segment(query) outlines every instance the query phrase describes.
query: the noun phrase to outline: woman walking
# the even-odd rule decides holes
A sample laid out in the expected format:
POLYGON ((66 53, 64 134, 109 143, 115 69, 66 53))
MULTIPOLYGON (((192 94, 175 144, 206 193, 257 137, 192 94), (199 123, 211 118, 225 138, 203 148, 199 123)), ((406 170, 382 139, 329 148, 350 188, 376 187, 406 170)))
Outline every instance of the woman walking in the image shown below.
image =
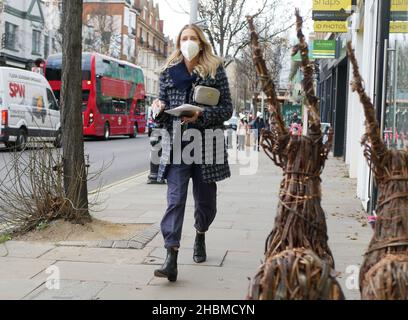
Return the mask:
MULTIPOLYGON (((164 277, 171 281, 177 281, 177 260, 182 230, 189 181, 192 177, 195 207, 194 211, 196 235, 194 245, 193 259, 197 264, 206 261, 205 231, 207 232, 216 215, 217 187, 216 182, 230 177, 230 173, 223 131, 223 122, 231 118, 233 110, 230 94, 228 80, 221 59, 212 53, 212 47, 206 39, 202 30, 197 25, 185 25, 179 34, 176 45, 176 50, 168 59, 160 76, 160 88, 159 99, 153 102, 153 107, 156 121, 162 124, 167 133, 162 137, 162 153, 158 176, 159 181, 167 179, 168 188, 167 197, 168 206, 161 223, 161 230, 164 240, 164 245, 167 250, 167 257, 161 268, 155 270, 155 276, 164 277), (168 114, 164 111, 178 107, 186 103, 197 105, 193 98, 196 86, 213 87, 221 93, 217 106, 199 105, 204 111, 196 113, 191 117, 185 117, 179 118, 168 114), (175 144, 186 129, 195 129, 200 132, 203 146, 200 161, 188 162, 181 158, 181 164, 174 160, 177 158, 175 144), (208 139, 205 133, 209 128, 221 134, 222 145, 215 143, 214 138, 208 139)), ((181 143, 180 155, 184 149, 191 141, 181 143)))

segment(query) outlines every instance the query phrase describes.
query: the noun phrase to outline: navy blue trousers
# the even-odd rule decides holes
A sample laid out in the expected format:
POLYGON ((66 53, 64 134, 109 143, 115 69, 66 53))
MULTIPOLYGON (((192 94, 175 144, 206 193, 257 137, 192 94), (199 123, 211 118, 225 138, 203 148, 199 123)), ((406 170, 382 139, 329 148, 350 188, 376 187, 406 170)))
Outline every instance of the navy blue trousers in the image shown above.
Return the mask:
POLYGON ((193 192, 195 203, 195 209, 194 213, 195 221, 194 228, 200 232, 206 232, 213 221, 217 211, 216 205, 217 195, 217 187, 216 183, 207 183, 203 182, 201 169, 200 165, 194 164, 189 165, 185 164, 170 164, 167 173, 167 180, 168 190, 167 195, 168 207, 161 222, 161 230, 165 244, 165 248, 175 247, 179 247, 182 233, 182 229, 185 211, 189 181, 191 177, 193 181, 193 192))

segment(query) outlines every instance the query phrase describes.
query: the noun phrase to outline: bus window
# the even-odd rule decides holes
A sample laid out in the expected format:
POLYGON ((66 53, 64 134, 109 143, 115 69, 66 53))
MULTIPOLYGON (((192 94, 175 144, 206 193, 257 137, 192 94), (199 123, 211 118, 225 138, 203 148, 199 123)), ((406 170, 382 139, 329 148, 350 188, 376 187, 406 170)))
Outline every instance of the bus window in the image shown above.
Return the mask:
POLYGON ((126 114, 130 114, 131 107, 132 105, 133 99, 127 99, 126 102, 126 114))
POLYGON ((119 78, 122 80, 126 80, 126 70, 125 65, 121 64, 119 64, 119 78))
POLYGON ((99 102, 97 106, 98 106, 98 109, 101 114, 113 114, 112 101, 113 100, 107 100, 103 101, 103 100, 99 102))
POLYGON ((82 110, 83 112, 86 111, 88 103, 90 92, 90 90, 83 90, 82 93, 82 110))
POLYGON ((111 66, 110 61, 99 56, 97 56, 96 61, 96 74, 99 76, 106 76, 110 77, 111 75, 111 66))
POLYGON ((111 74, 109 76, 113 78, 119 79, 119 67, 117 62, 114 61, 110 63, 111 69, 111 74))
POLYGON ((113 106, 114 114, 126 114, 126 102, 121 100, 113 100, 112 102, 113 106))
POLYGON ((143 99, 144 100, 139 100, 137 101, 137 105, 134 112, 135 115, 139 115, 143 113, 143 115, 146 111, 145 104, 145 100, 143 99))
POLYGON ((60 81, 61 79, 62 59, 62 55, 57 55, 53 56, 50 56, 47 61, 46 68, 46 77, 48 81, 60 81))
MULTIPOLYGON (((57 54, 49 57, 47 60, 45 76, 48 81, 61 81, 62 77, 62 54, 57 54)), ((82 80, 91 80, 91 54, 82 54, 82 80)))
POLYGON ((83 90, 82 93, 82 101, 84 102, 88 102, 90 93, 90 90, 83 90))
POLYGON ((85 80, 91 80, 91 54, 82 54, 82 79, 85 80))

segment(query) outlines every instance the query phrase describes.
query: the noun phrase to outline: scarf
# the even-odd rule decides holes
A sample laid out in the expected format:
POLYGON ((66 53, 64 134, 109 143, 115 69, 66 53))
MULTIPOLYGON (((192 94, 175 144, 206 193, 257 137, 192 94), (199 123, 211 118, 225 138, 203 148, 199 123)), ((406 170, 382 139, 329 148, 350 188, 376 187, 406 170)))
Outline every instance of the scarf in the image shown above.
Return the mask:
POLYGON ((170 68, 169 69, 169 74, 176 88, 181 91, 190 91, 192 87, 192 84, 196 81, 197 77, 197 76, 194 72, 191 76, 183 60, 182 62, 170 68))

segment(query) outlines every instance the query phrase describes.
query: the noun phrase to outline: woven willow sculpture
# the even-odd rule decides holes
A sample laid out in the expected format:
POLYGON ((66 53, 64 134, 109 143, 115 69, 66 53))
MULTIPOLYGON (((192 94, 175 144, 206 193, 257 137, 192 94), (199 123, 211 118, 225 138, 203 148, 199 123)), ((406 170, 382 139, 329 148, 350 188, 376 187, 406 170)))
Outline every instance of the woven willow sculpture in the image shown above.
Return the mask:
POLYGON ((363 106, 366 120, 366 132, 363 138, 364 154, 373 172, 378 188, 378 203, 376 212, 377 216, 375 231, 360 271, 360 288, 362 299, 374 299, 387 300, 408 299, 408 150, 398 150, 388 149, 382 139, 379 126, 375 116, 375 109, 370 99, 365 92, 357 61, 350 42, 347 46, 349 57, 353 67, 353 75, 352 90, 358 93, 363 106))
POLYGON ((302 32, 302 19, 296 9, 297 27, 299 43, 296 49, 300 51, 302 59, 301 67, 304 74, 304 80, 303 85, 308 103, 308 136, 291 135, 283 121, 273 82, 268 72, 259 44, 258 37, 253 24, 252 17, 247 17, 251 34, 251 45, 253 49, 253 60, 262 85, 262 89, 265 93, 271 114, 271 129, 263 131, 261 144, 267 155, 272 159, 275 164, 283 169, 284 175, 280 188, 278 209, 274 228, 267 238, 265 252, 265 261, 250 284, 248 299, 344 299, 344 295, 335 277, 334 262, 328 243, 327 229, 324 211, 321 207, 321 181, 320 177, 332 143, 332 132, 327 143, 323 145, 318 110, 318 100, 314 93, 313 80, 313 67, 308 58, 308 48, 302 32))

